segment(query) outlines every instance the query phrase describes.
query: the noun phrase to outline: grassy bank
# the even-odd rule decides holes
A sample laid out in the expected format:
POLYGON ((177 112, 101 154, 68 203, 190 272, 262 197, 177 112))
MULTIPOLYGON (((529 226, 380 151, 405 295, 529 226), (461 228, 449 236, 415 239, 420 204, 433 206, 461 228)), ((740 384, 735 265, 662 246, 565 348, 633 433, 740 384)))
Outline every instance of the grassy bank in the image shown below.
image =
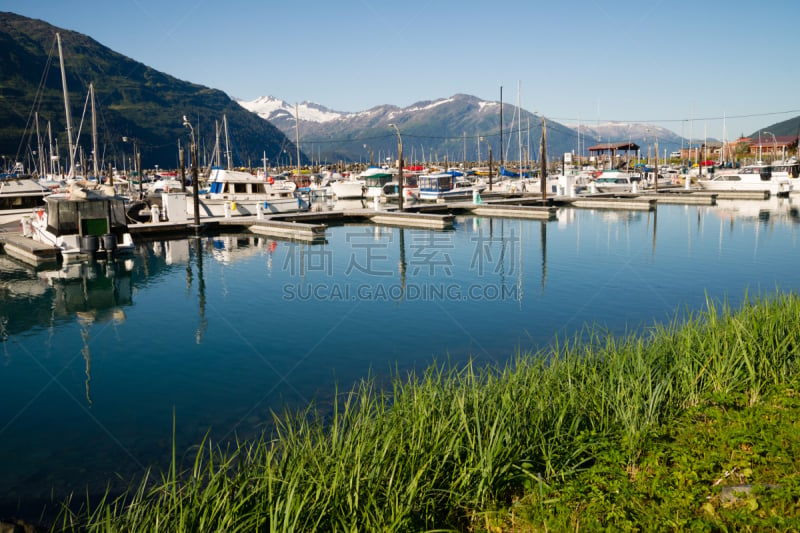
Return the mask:
MULTIPOLYGON (((587 341, 563 343, 546 352, 521 356, 502 370, 469 366, 451 371, 436 366, 420 376, 394 380, 393 390, 381 391, 367 381, 348 394, 323 421, 312 412, 278 418, 275 436, 222 451, 205 442, 191 464, 181 466, 175 457, 170 472, 144 480, 138 492, 112 501, 92 502, 78 513, 64 512, 56 527, 68 529, 138 531, 279 531, 345 530, 376 531, 547 529, 571 529, 589 524, 594 528, 667 529, 699 524, 708 529, 725 526, 725 504, 736 510, 738 501, 755 502, 762 489, 785 504, 772 506, 771 527, 781 527, 780 515, 797 516, 797 459, 782 457, 790 466, 779 470, 786 479, 761 478, 748 499, 721 499, 722 486, 754 479, 754 468, 721 456, 693 463, 710 444, 694 424, 706 425, 722 412, 754 413, 777 396, 795 399, 778 405, 799 406, 789 387, 797 384, 800 349, 800 297, 779 294, 732 309, 709 302, 705 312, 622 339, 589 333, 587 341), (693 474, 681 481, 669 477, 690 462, 693 474), (656 511, 663 504, 667 519, 656 511)), ((737 445, 787 437, 763 433, 773 425, 761 418, 753 422, 753 436, 744 425, 737 445)))

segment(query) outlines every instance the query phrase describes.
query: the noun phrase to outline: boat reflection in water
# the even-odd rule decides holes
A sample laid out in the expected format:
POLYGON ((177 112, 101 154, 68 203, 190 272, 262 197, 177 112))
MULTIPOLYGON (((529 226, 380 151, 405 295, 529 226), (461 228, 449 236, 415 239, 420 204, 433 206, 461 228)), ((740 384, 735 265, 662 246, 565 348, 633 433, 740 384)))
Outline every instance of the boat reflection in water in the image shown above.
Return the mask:
POLYGON ((732 200, 718 199, 716 206, 712 208, 717 212, 719 217, 723 219, 736 220, 757 220, 763 222, 800 223, 800 214, 798 210, 800 206, 795 196, 781 197, 773 194, 769 199, 756 201, 750 200, 732 200))
POLYGON ((69 317, 74 316, 80 326, 80 333, 83 344, 81 351, 85 364, 85 395, 88 405, 92 406, 91 387, 91 351, 92 329, 95 323, 111 323, 118 326, 125 322, 126 317, 123 307, 132 305, 132 283, 131 272, 134 264, 132 258, 119 262, 86 262, 66 264, 61 269, 39 272, 39 278, 44 281, 53 289, 52 308, 54 316, 69 317))

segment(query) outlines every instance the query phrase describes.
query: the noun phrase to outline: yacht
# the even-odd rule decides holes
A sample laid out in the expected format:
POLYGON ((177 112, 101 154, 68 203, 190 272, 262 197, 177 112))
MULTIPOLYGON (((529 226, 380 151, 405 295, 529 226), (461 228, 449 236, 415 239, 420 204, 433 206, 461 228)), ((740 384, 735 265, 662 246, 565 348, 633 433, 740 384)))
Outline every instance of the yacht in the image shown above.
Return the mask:
POLYGON ((698 184, 704 189, 718 191, 767 191, 772 195, 791 192, 792 188, 792 180, 787 176, 773 175, 772 166, 761 163, 748 165, 730 172, 722 172, 714 174, 711 178, 698 180, 698 184))
MULTIPOLYGON (((257 214, 259 204, 265 213, 279 213, 305 211, 309 209, 309 202, 297 194, 296 185, 288 180, 263 179, 247 172, 213 168, 209 176, 207 190, 201 190, 198 198, 201 215, 218 217, 227 216, 248 216, 257 214)), ((193 198, 187 195, 187 212, 193 212, 193 198)))
POLYGON ((640 174, 624 172, 614 169, 604 171, 595 179, 593 183, 598 192, 603 193, 628 193, 633 191, 634 185, 638 188, 642 186, 642 178, 640 174))

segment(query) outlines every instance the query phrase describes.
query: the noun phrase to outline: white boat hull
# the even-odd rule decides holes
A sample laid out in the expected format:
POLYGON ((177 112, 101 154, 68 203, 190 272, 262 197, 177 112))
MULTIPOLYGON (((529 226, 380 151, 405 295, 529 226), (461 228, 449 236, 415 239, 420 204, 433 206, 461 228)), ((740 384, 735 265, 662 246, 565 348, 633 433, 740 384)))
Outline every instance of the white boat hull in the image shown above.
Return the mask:
POLYGON ((333 195, 338 199, 353 199, 362 198, 364 195, 364 183, 357 181, 338 181, 330 184, 330 189, 333 195))
POLYGON ((472 199, 474 192, 481 192, 486 188, 482 186, 476 186, 474 187, 463 187, 446 191, 427 191, 419 190, 419 199, 424 200, 453 199, 463 199, 467 198, 472 199))
MULTIPOLYGON (((284 213, 304 211, 309 210, 309 203, 299 197, 282 197, 259 200, 237 200, 205 198, 199 197, 199 206, 200 216, 211 217, 244 216, 257 216, 260 203, 263 214, 284 213)), ((187 196, 187 213, 194 213, 194 208, 192 196, 187 196)))
POLYGON ((788 179, 777 181, 773 180, 767 181, 737 181, 713 179, 711 180, 697 180, 700 187, 707 190, 718 191, 769 191, 770 195, 784 194, 792 191, 792 184, 788 179))

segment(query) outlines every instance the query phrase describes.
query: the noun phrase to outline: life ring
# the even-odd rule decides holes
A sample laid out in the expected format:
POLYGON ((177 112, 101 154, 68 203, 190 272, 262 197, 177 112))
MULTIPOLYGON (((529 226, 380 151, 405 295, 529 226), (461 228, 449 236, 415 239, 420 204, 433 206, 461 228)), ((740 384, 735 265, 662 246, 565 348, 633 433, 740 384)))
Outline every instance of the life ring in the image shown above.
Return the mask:
POLYGON ((270 185, 274 184, 274 178, 272 176, 268 177, 268 180, 267 180, 270 185))

